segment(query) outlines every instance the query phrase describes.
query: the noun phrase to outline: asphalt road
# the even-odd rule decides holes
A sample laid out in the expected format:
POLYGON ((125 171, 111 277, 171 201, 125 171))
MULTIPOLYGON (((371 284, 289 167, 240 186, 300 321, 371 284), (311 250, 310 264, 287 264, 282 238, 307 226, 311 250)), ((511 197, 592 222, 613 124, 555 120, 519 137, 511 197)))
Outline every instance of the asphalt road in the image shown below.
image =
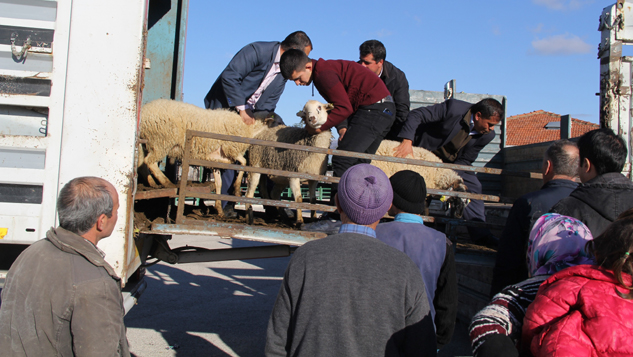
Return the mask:
MULTIPOLYGON (((286 267, 290 257, 232 261, 175 265, 160 263, 148 268, 146 276, 148 286, 138 303, 126 316, 127 335, 133 355, 141 357, 160 356, 263 356, 267 323, 286 267)), ((251 246, 257 243, 198 236, 176 236, 169 242, 172 248, 186 245, 210 248, 221 248, 251 246)), ((454 356, 471 355, 465 325, 458 324, 453 342, 441 351, 440 356, 454 356)))

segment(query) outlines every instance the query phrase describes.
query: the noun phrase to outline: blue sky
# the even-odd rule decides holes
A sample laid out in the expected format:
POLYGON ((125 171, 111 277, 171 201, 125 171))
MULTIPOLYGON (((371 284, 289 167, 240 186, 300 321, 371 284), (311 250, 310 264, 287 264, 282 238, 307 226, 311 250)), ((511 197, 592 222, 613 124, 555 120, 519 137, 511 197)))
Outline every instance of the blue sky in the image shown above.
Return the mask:
MULTIPOLYGON (((599 63, 596 50, 601 37, 597 29, 601 10, 616 1, 572 0, 516 0, 390 1, 326 1, 310 2, 286 1, 269 2, 255 1, 225 2, 198 0, 190 0, 185 60, 184 101, 203 107, 203 99, 212 84, 236 52, 246 44, 256 41, 280 41, 293 31, 304 30, 310 37, 314 46, 311 58, 358 60, 358 46, 367 39, 378 39, 386 45, 388 60, 406 73, 411 89, 442 91, 445 82, 455 78, 458 91, 506 95, 508 116, 543 110, 597 123, 599 110, 599 63)), ((312 87, 298 87, 289 81, 276 110, 288 125, 298 122, 295 115, 312 96, 312 87)), ((315 88, 315 99, 322 100, 315 88)))

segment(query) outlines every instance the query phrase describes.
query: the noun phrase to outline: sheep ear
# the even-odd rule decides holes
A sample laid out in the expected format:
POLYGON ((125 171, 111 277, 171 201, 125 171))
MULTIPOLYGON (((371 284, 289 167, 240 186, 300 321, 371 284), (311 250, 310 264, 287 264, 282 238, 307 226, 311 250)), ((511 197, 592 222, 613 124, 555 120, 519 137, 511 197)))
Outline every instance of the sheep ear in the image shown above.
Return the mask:
POLYGON ((332 103, 328 103, 324 106, 326 111, 330 111, 330 110, 334 109, 334 105, 332 103))
POLYGON ((265 125, 269 127, 273 127, 276 121, 274 118, 275 117, 268 117, 264 119, 264 121, 265 125))
POLYGON ((300 117, 304 119, 305 119, 305 116, 303 111, 300 111, 296 113, 296 116, 300 117))

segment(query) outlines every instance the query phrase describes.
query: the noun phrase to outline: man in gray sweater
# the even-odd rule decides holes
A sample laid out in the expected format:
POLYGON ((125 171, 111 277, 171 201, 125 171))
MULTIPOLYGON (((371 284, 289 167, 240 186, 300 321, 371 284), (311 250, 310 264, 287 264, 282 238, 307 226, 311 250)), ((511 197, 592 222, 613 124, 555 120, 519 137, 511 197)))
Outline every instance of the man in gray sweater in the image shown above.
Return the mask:
POLYGON ((391 205, 393 194, 389 179, 379 168, 366 164, 360 164, 350 168, 341 176, 335 201, 343 223, 338 234, 305 244, 296 251, 288 266, 268 324, 266 356, 436 356, 435 334, 428 299, 420 272, 408 256, 376 239, 375 227, 391 205))

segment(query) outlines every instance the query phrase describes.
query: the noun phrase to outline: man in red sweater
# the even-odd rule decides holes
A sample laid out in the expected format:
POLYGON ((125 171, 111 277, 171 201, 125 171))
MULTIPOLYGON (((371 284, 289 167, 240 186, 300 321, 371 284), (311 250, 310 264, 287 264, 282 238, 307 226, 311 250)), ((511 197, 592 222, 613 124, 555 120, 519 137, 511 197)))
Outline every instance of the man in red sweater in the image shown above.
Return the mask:
MULTIPOLYGON (((383 81, 370 70, 355 62, 343 60, 311 60, 303 51, 290 49, 281 56, 280 65, 281 74, 286 79, 294 81, 298 85, 309 86, 312 82, 323 98, 328 102, 334 104, 334 108, 329 114, 327 122, 319 129, 305 128, 312 134, 317 134, 333 127, 347 119, 348 123, 348 128, 338 145, 338 149, 356 152, 374 154, 378 148, 382 140, 389 131, 394 121, 396 112, 393 100, 383 81)), ((334 156, 332 162, 334 177, 340 177, 350 167, 360 163, 369 163, 371 160, 334 156)), ((332 198, 337 191, 337 187, 333 186, 332 198)))

